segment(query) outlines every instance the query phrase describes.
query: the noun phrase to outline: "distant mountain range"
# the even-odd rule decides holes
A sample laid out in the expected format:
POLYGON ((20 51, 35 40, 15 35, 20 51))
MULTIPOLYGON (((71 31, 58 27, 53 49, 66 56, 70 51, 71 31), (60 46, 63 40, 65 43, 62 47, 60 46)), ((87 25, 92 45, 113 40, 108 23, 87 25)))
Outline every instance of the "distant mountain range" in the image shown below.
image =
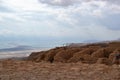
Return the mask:
POLYGON ((120 39, 116 39, 118 40, 105 41, 92 41, 94 42, 90 41, 86 41, 82 43, 70 43, 65 46, 74 47, 79 47, 87 45, 96 44, 107 44, 113 42, 120 42, 120 39))
POLYGON ((15 51, 19 51, 30 50, 35 49, 33 47, 29 46, 15 46, 17 47, 10 48, 0 49, 0 52, 4 52, 15 51))

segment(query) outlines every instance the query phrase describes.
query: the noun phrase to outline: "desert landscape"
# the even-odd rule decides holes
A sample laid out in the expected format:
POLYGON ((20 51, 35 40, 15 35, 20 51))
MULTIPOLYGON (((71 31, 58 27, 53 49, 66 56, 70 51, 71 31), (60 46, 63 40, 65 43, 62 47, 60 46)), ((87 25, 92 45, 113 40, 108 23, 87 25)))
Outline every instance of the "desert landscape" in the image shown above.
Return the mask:
POLYGON ((0 0, 0 80, 120 80, 120 0, 0 0))
POLYGON ((95 43, 84 45, 81 46, 81 45, 75 47, 75 44, 73 47, 73 44, 68 46, 58 47, 45 51, 35 52, 31 53, 31 55, 25 59, 23 60, 8 59, 4 60, 0 60, 0 80, 120 80, 120 65, 119 61, 112 62, 115 54, 120 52, 120 42, 109 42, 105 43, 95 43))

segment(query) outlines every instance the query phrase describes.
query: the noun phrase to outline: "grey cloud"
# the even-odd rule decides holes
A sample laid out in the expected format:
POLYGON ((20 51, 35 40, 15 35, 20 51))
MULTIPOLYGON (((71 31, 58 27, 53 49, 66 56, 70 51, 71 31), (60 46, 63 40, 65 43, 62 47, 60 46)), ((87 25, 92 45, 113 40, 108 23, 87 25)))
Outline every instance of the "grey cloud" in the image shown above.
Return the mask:
POLYGON ((69 6, 81 1, 82 0, 38 0, 42 3, 43 3, 55 6, 69 6))
POLYGON ((42 3, 43 3, 54 6, 64 6, 62 7, 70 6, 76 4, 82 4, 80 3, 85 2, 98 1, 105 1, 110 4, 115 4, 119 5, 120 4, 120 0, 38 0, 42 3))
MULTIPOLYGON (((116 4, 119 5, 120 4, 120 0, 105 0, 106 1, 112 4, 116 4)), ((103 1, 104 1, 104 0, 103 0, 103 1)))

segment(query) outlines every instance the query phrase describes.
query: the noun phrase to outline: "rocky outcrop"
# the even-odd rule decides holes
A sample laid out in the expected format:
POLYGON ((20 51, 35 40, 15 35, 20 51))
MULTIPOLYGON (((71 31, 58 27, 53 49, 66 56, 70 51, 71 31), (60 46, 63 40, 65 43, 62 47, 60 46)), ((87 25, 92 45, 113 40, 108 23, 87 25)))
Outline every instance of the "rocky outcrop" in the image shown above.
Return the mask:
POLYGON ((47 51, 37 52, 33 52, 28 58, 28 60, 39 62, 43 61, 47 61, 52 63, 53 62, 64 62, 64 63, 68 62, 68 63, 72 62, 76 62, 89 63, 89 64, 93 63, 108 64, 106 65, 111 64, 112 64, 113 60, 115 56, 113 56, 117 53, 120 53, 120 42, 118 42, 118 44, 115 42, 110 42, 112 43, 102 44, 104 43, 100 44, 91 44, 83 46, 77 47, 79 46, 75 47, 68 46, 64 47, 59 47, 52 49, 51 49, 47 51))
POLYGON ((39 62, 43 60, 44 60, 46 53, 47 52, 43 51, 41 52, 33 52, 28 58, 28 60, 39 62))
POLYGON ((98 58, 97 62, 95 63, 102 64, 111 65, 113 63, 107 58, 98 58))
POLYGON ((118 59, 117 61, 116 58, 117 54, 119 57, 120 58, 120 49, 119 48, 117 49, 112 53, 109 55, 109 59, 112 63, 119 64, 120 64, 120 59, 118 59))
POLYGON ((72 57, 67 61, 70 62, 79 62, 77 61, 86 62, 84 61, 89 62, 93 60, 91 56, 92 53, 98 49, 87 48, 85 49, 84 49, 74 54, 73 57, 72 57))
POLYGON ((66 50, 62 50, 55 55, 54 60, 58 62, 67 62, 72 56, 73 58, 73 56, 75 53, 80 51, 82 49, 70 48, 66 50))

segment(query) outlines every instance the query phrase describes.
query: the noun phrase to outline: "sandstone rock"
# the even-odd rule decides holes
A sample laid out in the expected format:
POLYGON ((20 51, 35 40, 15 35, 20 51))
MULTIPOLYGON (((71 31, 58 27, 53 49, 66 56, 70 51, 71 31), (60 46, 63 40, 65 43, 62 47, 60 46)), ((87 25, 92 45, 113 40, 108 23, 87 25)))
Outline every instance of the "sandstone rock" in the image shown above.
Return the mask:
POLYGON ((91 55, 93 58, 98 58, 96 59, 100 58, 104 58, 102 57, 108 58, 110 54, 112 51, 108 48, 104 48, 100 49, 95 52, 91 55))
POLYGON ((120 53, 120 42, 109 42, 111 43, 107 42, 109 43, 95 43, 82 46, 78 47, 71 47, 67 46, 61 47, 57 47, 53 49, 51 49, 47 51, 37 52, 33 52, 28 58, 28 60, 40 62, 41 61, 56 62, 79 62, 79 61, 83 63, 97 63, 95 62, 99 63, 108 64, 112 62, 114 58, 115 53, 117 53, 114 51, 119 51, 120 53), (116 49, 118 50, 115 50, 116 49))
POLYGON ((89 63, 92 59, 90 55, 86 54, 79 54, 79 56, 77 55, 73 56, 75 57, 70 59, 74 62, 75 60, 77 62, 80 61, 86 63, 88 62, 89 63), (77 59, 75 59, 75 58, 76 58, 77 59))
POLYGON ((28 60, 35 60, 36 59, 38 54, 40 53, 38 52, 33 52, 29 55, 28 60))
POLYGON ((61 49, 57 49, 55 50, 50 50, 45 56, 45 61, 48 61, 53 62, 54 61, 54 57, 57 53, 61 51, 61 49))
POLYGON ((68 62, 75 62, 82 61, 83 62, 88 61, 92 61, 93 57, 92 59, 90 54, 92 54, 94 50, 88 48, 86 49, 85 49, 81 51, 74 54, 73 57, 68 60, 68 62))
POLYGON ((79 49, 74 49, 70 48, 72 49, 63 50, 56 54, 54 58, 55 61, 60 62, 67 62, 67 60, 69 60, 73 55, 75 53, 81 50, 79 49))
POLYGON ((40 52, 33 52, 28 58, 28 60, 40 62, 40 61, 44 60, 46 52, 44 51, 40 52))
POLYGON ((119 60, 115 60, 116 55, 119 54, 120 54, 120 49, 116 49, 114 52, 109 55, 109 58, 112 63, 116 63, 120 64, 119 60))
POLYGON ((111 65, 113 63, 107 58, 99 58, 96 63, 101 64, 111 65))

